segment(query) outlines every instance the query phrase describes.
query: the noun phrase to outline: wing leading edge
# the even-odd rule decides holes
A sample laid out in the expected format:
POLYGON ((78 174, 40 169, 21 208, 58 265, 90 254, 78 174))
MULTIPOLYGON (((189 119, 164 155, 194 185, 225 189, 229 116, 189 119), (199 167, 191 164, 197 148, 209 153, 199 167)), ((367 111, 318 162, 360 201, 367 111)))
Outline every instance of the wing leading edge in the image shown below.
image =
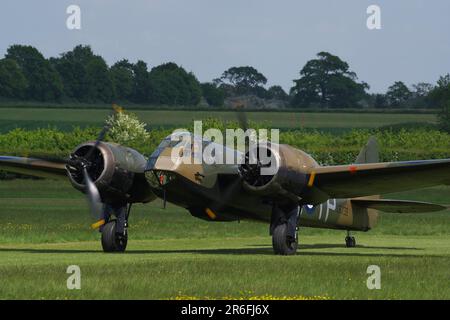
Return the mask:
POLYGON ((0 169, 8 172, 17 173, 39 177, 58 179, 63 179, 67 177, 67 173, 66 168, 64 163, 59 162, 33 158, 29 158, 8 156, 0 156, 0 169))
POLYGON ((320 167, 312 170, 309 175, 309 186, 312 192, 324 193, 330 198, 352 198, 384 194, 434 186, 437 185, 450 185, 450 159, 443 159, 441 160, 434 160, 412 161, 385 163, 370 163, 335 166, 320 167))

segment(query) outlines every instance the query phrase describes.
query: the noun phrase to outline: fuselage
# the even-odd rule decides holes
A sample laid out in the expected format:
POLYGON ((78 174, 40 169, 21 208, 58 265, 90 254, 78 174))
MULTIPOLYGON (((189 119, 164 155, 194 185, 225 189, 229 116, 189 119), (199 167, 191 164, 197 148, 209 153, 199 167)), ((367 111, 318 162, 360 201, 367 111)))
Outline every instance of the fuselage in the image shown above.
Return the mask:
MULTIPOLYGON (((145 174, 154 194, 166 201, 185 208, 193 215, 199 218, 210 221, 231 221, 247 219, 265 222, 270 222, 273 203, 262 195, 249 192, 238 186, 229 188, 235 183, 238 168, 236 164, 183 163, 180 153, 181 149, 177 149, 177 140, 170 136, 162 142, 150 157, 145 174), (227 201, 223 204, 224 193, 233 193, 226 195, 227 201)), ((299 211, 299 226, 310 227, 366 231, 370 229, 376 224, 377 216, 377 211, 352 204, 351 199, 329 199, 328 201, 314 205, 302 205, 299 211)), ((211 141, 201 141, 206 146, 211 141)), ((234 151, 239 157, 239 151, 234 151)))

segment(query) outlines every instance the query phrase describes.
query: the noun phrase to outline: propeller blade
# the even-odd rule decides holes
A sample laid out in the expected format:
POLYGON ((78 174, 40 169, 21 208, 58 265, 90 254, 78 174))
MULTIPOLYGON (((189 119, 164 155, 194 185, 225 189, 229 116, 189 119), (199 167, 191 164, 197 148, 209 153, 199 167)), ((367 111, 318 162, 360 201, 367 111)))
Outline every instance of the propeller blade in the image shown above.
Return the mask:
MULTIPOLYGON (((220 212, 234 197, 241 188, 242 181, 242 177, 239 176, 233 181, 222 191, 221 196, 218 200, 215 205, 213 205, 211 209, 216 212, 220 212)), ((236 116, 240 127, 245 133, 249 128, 248 118, 245 111, 241 108, 236 110, 236 116)), ((247 151, 249 147, 248 144, 248 140, 246 139, 244 148, 244 157, 246 157, 245 161, 248 161, 248 156, 247 151)), ((249 173, 253 170, 252 166, 244 169, 249 171, 249 173)))
MULTIPOLYGON (((87 160, 89 160, 93 153, 97 148, 102 140, 104 140, 105 137, 108 132, 111 128, 111 124, 106 123, 103 128, 100 132, 95 142, 95 143, 88 152, 84 158, 87 160)), ((110 114, 111 116, 116 114, 119 113, 123 112, 123 108, 115 104, 113 104, 112 109, 113 109, 111 113, 110 114)))
POLYGON ((247 131, 248 127, 248 120, 247 116, 245 112, 241 110, 239 110, 236 115, 239 123, 240 128, 244 130, 244 132, 247 131))
MULTIPOLYGON (((219 212, 232 200, 238 190, 240 190, 240 186, 242 182, 242 177, 236 177, 236 179, 229 184, 223 191, 220 198, 216 204, 212 207, 213 211, 219 212)), ((244 132, 248 130, 249 126, 248 125, 248 119, 246 113, 240 108, 236 110, 236 116, 240 127, 244 132)), ((244 157, 246 154, 246 150, 248 149, 247 140, 246 138, 245 147, 244 157)))
MULTIPOLYGON (((85 191, 91 214, 96 221, 91 227, 96 230, 106 222, 103 218, 103 205, 98 188, 97 187, 89 175, 87 168, 92 166, 90 159, 101 142, 111 128, 111 124, 107 121, 97 137, 97 138, 94 144, 84 156, 79 156, 75 154, 72 154, 67 162, 68 169, 76 171, 81 169, 82 174, 85 186, 85 191)), ((113 104, 113 110, 110 115, 113 115, 121 112, 124 110, 119 106, 113 104)))
POLYGON ((242 180, 240 177, 238 177, 228 185, 222 193, 220 198, 217 203, 210 208, 215 212, 220 212, 234 197, 237 191, 240 190, 240 187, 242 180))
POLYGON ((87 160, 89 160, 95 150, 96 150, 100 143, 104 138, 109 130, 111 126, 107 124, 108 125, 105 125, 99 134, 95 142, 95 143, 90 149, 84 158, 87 160))
POLYGON ((100 195, 98 189, 89 176, 89 175, 86 168, 84 166, 83 171, 83 176, 86 188, 86 192, 87 198, 89 205, 91 214, 94 219, 99 220, 100 220, 102 212, 103 205, 101 201, 100 195))

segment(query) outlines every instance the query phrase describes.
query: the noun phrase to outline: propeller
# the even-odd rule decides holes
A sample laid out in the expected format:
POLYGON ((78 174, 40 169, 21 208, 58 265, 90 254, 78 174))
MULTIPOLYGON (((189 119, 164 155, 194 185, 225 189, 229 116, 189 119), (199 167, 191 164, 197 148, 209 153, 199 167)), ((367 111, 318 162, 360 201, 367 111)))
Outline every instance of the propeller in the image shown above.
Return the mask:
MULTIPOLYGON (((95 142, 84 156, 73 154, 71 154, 68 164, 76 169, 78 172, 81 171, 85 187, 85 191, 91 215, 96 221, 91 227, 95 229, 106 223, 103 217, 103 205, 99 191, 89 174, 88 169, 96 165, 91 158, 106 135, 111 128, 110 124, 106 123, 100 132, 95 142)), ((122 108, 116 105, 113 105, 113 110, 111 115, 115 115, 117 113, 122 112, 122 108)))
POLYGON ((240 127, 240 128, 244 130, 244 132, 247 131, 248 127, 248 119, 246 114, 241 108, 236 110, 236 116, 238 120, 240 127))
MULTIPOLYGON (((219 199, 217 199, 218 202, 212 205, 211 210, 214 212, 218 212, 224 209, 225 206, 232 200, 234 196, 240 189, 242 182, 242 175, 238 175, 235 179, 228 184, 222 192, 219 199)), ((236 117, 238 121, 240 127, 245 133, 249 127, 247 114, 244 112, 242 107, 238 107, 240 108, 236 108, 236 117)), ((244 154, 247 154, 248 146, 246 138, 244 148, 244 154)))
POLYGON ((84 158, 88 161, 91 157, 94 151, 96 150, 100 143, 104 138, 111 127, 109 124, 106 124, 101 131, 98 136, 94 144, 85 156, 84 158))
POLYGON ((89 206, 92 217, 100 221, 102 219, 98 219, 101 217, 103 205, 101 201, 100 193, 99 193, 98 189, 89 176, 86 167, 83 167, 82 172, 83 172, 83 176, 86 188, 86 193, 89 206))
MULTIPOLYGON (((262 168, 266 168, 271 166, 271 162, 263 164, 261 161, 259 153, 259 148, 251 150, 245 154, 244 163, 239 166, 239 171, 240 175, 245 181, 251 185, 256 187, 264 185, 272 179, 272 175, 263 175, 261 172, 262 168)), ((268 154, 271 156, 271 153, 268 154)))
MULTIPOLYGON (((254 187, 262 186, 269 182, 273 177, 270 175, 263 175, 260 171, 264 168, 270 167, 272 163, 262 163, 259 152, 259 145, 255 148, 251 150, 249 144, 250 141, 246 138, 244 148, 244 158, 238 169, 240 174, 222 190, 220 197, 214 205, 213 203, 211 210, 218 212, 222 210, 234 197, 236 193, 240 191, 243 181, 245 181, 254 187)), ((249 128, 249 122, 246 114, 242 107, 236 109, 236 115, 240 128, 246 132, 249 128)), ((268 157, 272 156, 270 149, 268 151, 268 157)))
MULTIPOLYGON (((266 163, 262 163, 260 157, 260 145, 258 144, 255 149, 250 150, 250 146, 247 145, 247 139, 245 143, 244 156, 243 163, 239 165, 239 171, 240 177, 251 185, 256 187, 264 185, 272 179, 272 176, 268 175, 261 175, 261 168, 266 168, 271 166, 270 162, 266 163)), ((247 116, 245 112, 240 108, 237 112, 237 117, 241 128, 245 131, 249 128, 247 116)), ((271 157, 272 155, 271 151, 269 148, 267 156, 271 157)))

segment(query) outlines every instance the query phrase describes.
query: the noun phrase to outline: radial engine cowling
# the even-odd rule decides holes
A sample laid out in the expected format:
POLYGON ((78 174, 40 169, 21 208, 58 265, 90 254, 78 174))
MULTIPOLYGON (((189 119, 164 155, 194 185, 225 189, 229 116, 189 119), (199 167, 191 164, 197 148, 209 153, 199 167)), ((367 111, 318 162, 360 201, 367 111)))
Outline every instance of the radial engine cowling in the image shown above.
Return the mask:
POLYGON ((263 144, 251 149, 246 153, 243 163, 239 165, 239 172, 243 180, 243 186, 248 191, 264 195, 290 195, 296 197, 300 196, 305 190, 307 183, 307 175, 308 169, 319 166, 313 158, 303 151, 293 148, 287 145, 279 145, 273 144, 263 144))
MULTIPOLYGON (((97 187, 100 193, 103 202, 115 203, 124 202, 134 202, 140 199, 133 199, 130 192, 136 179, 136 175, 143 173, 146 165, 146 161, 145 157, 135 150, 112 143, 101 142, 92 153, 87 162, 87 170, 90 177, 97 187)), ((71 183, 77 189, 83 192, 85 191, 84 179, 80 168, 69 164, 68 167, 68 173, 71 183)), ((74 150, 72 154, 72 159, 84 158, 95 144, 95 142, 89 142, 78 145, 74 150)))

